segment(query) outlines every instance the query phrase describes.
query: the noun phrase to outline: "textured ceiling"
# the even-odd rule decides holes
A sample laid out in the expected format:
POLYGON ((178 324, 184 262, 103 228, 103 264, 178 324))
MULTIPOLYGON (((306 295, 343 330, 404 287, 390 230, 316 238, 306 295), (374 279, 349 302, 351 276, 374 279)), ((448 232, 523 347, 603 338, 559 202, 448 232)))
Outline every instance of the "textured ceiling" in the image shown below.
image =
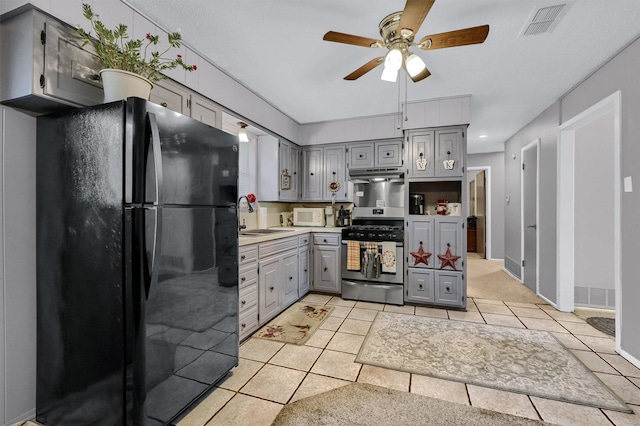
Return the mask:
MULTIPOLYGON (((431 34, 486 24, 490 24, 490 32, 484 44, 428 51, 413 50, 422 57, 433 75, 418 83, 408 82, 408 101, 472 94, 471 119, 468 135, 470 153, 500 150, 506 140, 622 48, 640 35, 640 0, 573 0, 569 1, 539 0, 437 0, 417 34, 416 39, 431 34), (535 9, 563 3, 568 5, 566 13, 552 33, 522 37, 521 32, 535 9)), ((405 0, 124 0, 166 30, 180 30, 187 45, 207 57, 210 61, 300 124, 397 112, 399 91, 404 100, 404 81, 389 83, 380 80, 381 66, 355 81, 344 81, 343 77, 370 60, 386 51, 322 41, 323 34, 330 30, 379 39, 378 24, 387 14, 404 9, 405 0)))

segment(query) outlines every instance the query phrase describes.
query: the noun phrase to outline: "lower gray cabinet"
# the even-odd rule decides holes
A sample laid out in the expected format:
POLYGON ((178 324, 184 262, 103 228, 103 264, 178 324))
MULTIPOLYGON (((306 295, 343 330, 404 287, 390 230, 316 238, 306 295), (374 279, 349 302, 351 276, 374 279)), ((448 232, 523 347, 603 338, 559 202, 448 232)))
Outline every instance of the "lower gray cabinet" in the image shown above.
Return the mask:
POLYGON ((298 297, 300 298, 308 293, 310 289, 311 266, 310 247, 310 234, 306 234, 299 237, 298 262, 299 267, 298 272, 298 297))
POLYGON ((259 324, 258 317, 259 310, 258 303, 258 249, 257 245, 240 247, 238 263, 239 263, 239 310, 238 314, 239 324, 239 339, 241 340, 247 337, 257 329, 259 324))
POLYGON ((432 270, 409 268, 408 271, 408 275, 406 293, 406 300, 419 303, 434 303, 434 271, 432 270))
POLYGON ((439 271, 435 271, 435 304, 459 307, 465 307, 463 281, 463 275, 461 272, 439 271))
POLYGON ((340 234, 329 234, 319 233, 313 235, 314 243, 314 254, 313 261, 314 265, 313 286, 313 290, 332 293, 341 293, 340 252, 340 234))
POLYGON ((297 251, 293 251, 284 256, 281 261, 283 274, 282 281, 283 286, 281 295, 282 297, 281 308, 284 309, 293 303, 298 299, 298 294, 299 280, 298 273, 299 275, 298 255, 297 251))
POLYGON ((281 274, 280 263, 280 257, 273 257, 266 260, 259 260, 259 312, 260 324, 264 324, 269 319, 276 315, 280 310, 280 278, 281 274))

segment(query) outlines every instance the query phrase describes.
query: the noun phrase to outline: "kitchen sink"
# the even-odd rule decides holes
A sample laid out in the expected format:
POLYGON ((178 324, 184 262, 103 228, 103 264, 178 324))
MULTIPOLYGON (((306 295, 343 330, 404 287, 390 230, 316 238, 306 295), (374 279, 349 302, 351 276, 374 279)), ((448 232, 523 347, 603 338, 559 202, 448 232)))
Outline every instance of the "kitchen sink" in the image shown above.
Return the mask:
POLYGON ((278 229, 254 229, 250 230, 242 231, 240 233, 241 236, 258 236, 267 235, 275 233, 292 232, 292 230, 278 229))

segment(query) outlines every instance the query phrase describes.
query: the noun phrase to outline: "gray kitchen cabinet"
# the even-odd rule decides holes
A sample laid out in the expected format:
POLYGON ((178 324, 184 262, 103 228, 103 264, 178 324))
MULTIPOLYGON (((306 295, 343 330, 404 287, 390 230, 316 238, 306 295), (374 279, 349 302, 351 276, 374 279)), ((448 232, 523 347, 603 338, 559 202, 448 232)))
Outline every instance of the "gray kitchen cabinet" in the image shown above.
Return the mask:
POLYGON ((272 257, 265 260, 259 260, 259 320, 260 326, 276 315, 280 310, 280 290, 281 276, 280 257, 272 257))
POLYGON ((215 128, 222 129, 222 112, 221 108, 211 101, 199 95, 191 94, 189 101, 190 111, 190 116, 195 119, 215 128))
POLYGON ((347 145, 348 153, 348 168, 352 169, 373 168, 375 163, 374 154, 374 142, 368 142, 366 143, 352 143, 347 145))
POLYGON ((197 95, 185 87, 169 79, 165 79, 155 83, 151 91, 149 99, 150 101, 174 111, 190 117, 216 128, 222 128, 222 110, 213 102, 201 96, 197 95))
POLYGON ((348 160, 348 169, 364 169, 375 168, 400 167, 403 163, 403 159, 402 140, 387 140, 371 142, 360 142, 347 144, 348 160))
POLYGON ((303 147, 303 172, 301 201, 322 201, 323 197, 323 148, 313 147, 311 148, 303 147))
POLYGON ((375 142, 375 167, 398 167, 402 166, 403 162, 402 140, 393 140, 389 141, 379 141, 375 142))
POLYGON ((435 239, 434 252, 435 264, 437 269, 457 270, 462 270, 463 262, 463 256, 465 252, 465 248, 463 245, 465 233, 464 224, 464 218, 460 217, 444 216, 436 217, 435 224, 435 239), (460 257, 454 261, 440 260, 437 256, 445 256, 447 253, 448 249, 451 255, 460 257))
POLYGON ((310 254, 310 234, 300 235, 299 239, 298 260, 299 264, 298 276, 299 280, 298 285, 298 296, 299 298, 305 295, 309 292, 310 288, 311 259, 310 254))
POLYGON ((188 90, 180 85, 169 80, 163 80, 155 83, 151 91, 149 99, 152 102, 184 115, 189 116, 188 106, 189 94, 188 90))
POLYGON ((324 147, 323 151, 324 173, 324 182, 323 201, 331 201, 335 198, 335 201, 348 201, 348 188, 346 172, 346 163, 345 161, 346 149, 345 145, 331 145, 324 147), (334 184, 335 191, 331 189, 334 184))
POLYGON ((257 196, 260 201, 297 201, 299 192, 299 178, 298 167, 300 154, 300 150, 298 146, 294 144, 270 135, 263 135, 258 138, 257 151, 258 168, 257 191, 257 196), (285 175, 288 183, 283 182, 285 175))
POLYGON ((314 249, 313 266, 314 270, 313 285, 313 289, 317 291, 333 293, 341 293, 340 254, 340 234, 331 234, 319 233, 313 235, 314 243, 314 249))
POLYGON ((463 283, 464 274, 460 272, 442 271, 435 271, 434 301, 436 304, 459 307, 463 307, 465 304, 464 300, 465 294, 463 283))
POLYGON ((406 237, 407 279, 405 286, 405 300, 410 302, 449 306, 462 308, 466 307, 466 288, 464 284, 464 261, 465 257, 464 230, 464 218, 457 216, 434 216, 413 217, 407 221, 406 237))
POLYGON ((452 128, 454 129, 438 130, 435 131, 435 176, 440 177, 461 177, 463 174, 463 145, 462 141, 464 131, 460 128, 452 128))
POLYGON ((284 309, 293 303, 298 299, 299 281, 299 274, 298 251, 293 251, 283 256, 281 261, 282 273, 283 273, 282 282, 283 286, 281 295, 282 297, 281 308, 284 309))
POLYGON ((239 311, 238 315, 239 323, 239 339, 241 340, 247 337, 257 329, 259 324, 258 317, 258 295, 259 291, 258 286, 258 245, 245 246, 240 247, 238 260, 239 266, 239 311))
POLYGON ((427 268, 432 269, 436 264, 437 258, 434 253, 435 243, 435 222, 436 218, 427 216, 416 219, 410 219, 407 223, 407 266, 414 268, 427 268), (423 253, 419 253, 421 245, 423 253))
POLYGON ((435 299, 434 297, 435 293, 434 284, 434 271, 430 270, 413 268, 408 268, 407 280, 406 295, 405 297, 406 301, 421 303, 434 303, 435 299))
POLYGON ((407 141, 407 177, 411 179, 422 178, 429 178, 434 177, 435 173, 434 168, 434 142, 435 132, 430 130, 415 130, 409 132, 406 137, 407 141))
POLYGON ((66 109, 70 106, 76 107, 103 103, 104 96, 99 75, 100 66, 98 58, 93 52, 91 46, 82 47, 82 43, 78 38, 75 28, 37 10, 29 4, 16 9, 14 16, 5 17, 0 25, 0 46, 4 59, 0 63, 0 101, 13 107, 43 113, 66 109))
POLYGON ((441 178, 462 177, 464 172, 464 144, 465 130, 461 127, 453 127, 433 130, 429 129, 413 130, 408 132, 406 139, 407 145, 407 177, 411 180, 426 178, 441 178))

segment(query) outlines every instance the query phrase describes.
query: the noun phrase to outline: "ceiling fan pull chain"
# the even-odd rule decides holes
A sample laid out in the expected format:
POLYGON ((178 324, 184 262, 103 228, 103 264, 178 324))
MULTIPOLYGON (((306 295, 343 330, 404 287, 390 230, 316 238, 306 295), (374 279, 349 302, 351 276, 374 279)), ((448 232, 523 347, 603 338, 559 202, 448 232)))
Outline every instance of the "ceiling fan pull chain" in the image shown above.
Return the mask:
POLYGON ((408 86, 407 81, 408 83, 407 77, 408 76, 404 75, 405 89, 405 115, 404 120, 405 122, 408 121, 407 106, 407 100, 408 96, 407 94, 408 90, 408 86))

